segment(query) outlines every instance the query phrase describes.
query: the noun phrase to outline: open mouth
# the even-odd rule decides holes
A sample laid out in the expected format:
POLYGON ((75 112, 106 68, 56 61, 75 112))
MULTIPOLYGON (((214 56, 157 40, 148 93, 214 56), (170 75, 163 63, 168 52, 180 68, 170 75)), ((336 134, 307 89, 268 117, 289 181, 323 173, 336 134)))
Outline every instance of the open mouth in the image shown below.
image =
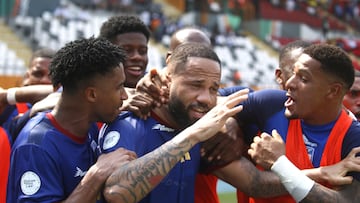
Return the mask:
POLYGON ((292 98, 289 94, 285 95, 289 98, 285 101, 285 104, 284 104, 286 108, 287 108, 295 103, 294 98, 293 100, 293 96, 292 98))
POLYGON ((141 67, 137 66, 132 66, 134 67, 126 67, 125 71, 130 74, 135 76, 139 76, 143 75, 144 71, 141 67))
POLYGON ((206 114, 208 110, 203 108, 195 107, 194 107, 190 109, 190 113, 191 117, 197 118, 198 119, 202 117, 206 114))

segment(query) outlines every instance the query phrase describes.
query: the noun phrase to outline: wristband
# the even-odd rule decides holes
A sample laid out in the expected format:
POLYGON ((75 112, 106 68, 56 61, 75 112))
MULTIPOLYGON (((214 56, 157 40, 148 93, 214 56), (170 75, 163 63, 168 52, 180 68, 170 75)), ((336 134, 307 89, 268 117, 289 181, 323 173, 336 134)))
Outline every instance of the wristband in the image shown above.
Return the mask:
POLYGON ((314 186, 315 182, 301 172, 301 170, 296 167, 293 163, 289 161, 285 155, 282 155, 275 161, 271 168, 271 170, 277 174, 279 176, 282 183, 291 196, 297 201, 295 202, 299 202, 305 198, 312 188, 314 186))
POLYGON ((16 92, 18 88, 14 87, 16 88, 11 88, 7 89, 7 93, 6 97, 8 104, 12 105, 16 104, 16 92))

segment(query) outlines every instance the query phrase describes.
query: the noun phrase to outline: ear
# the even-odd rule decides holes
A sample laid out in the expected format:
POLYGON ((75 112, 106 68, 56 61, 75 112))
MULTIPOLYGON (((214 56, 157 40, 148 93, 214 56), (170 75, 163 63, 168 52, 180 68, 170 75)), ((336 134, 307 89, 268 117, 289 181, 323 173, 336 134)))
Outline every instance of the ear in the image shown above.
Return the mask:
POLYGON ((283 84, 283 81, 281 77, 282 71, 281 72, 280 68, 276 68, 275 73, 276 82, 279 84, 283 84))
POLYGON ((165 59, 166 64, 168 64, 170 60, 171 56, 172 53, 169 51, 168 50, 166 57, 166 61, 165 59))
POLYGON ((24 86, 29 85, 28 82, 29 84, 29 79, 30 75, 29 71, 26 71, 26 72, 23 77, 22 84, 24 86))
POLYGON ((85 96, 87 100, 91 102, 95 102, 97 98, 97 93, 96 88, 92 87, 87 87, 89 88, 86 88, 85 92, 85 96))
POLYGON ((344 87, 343 89, 343 84, 336 82, 329 85, 328 93, 327 95, 329 99, 337 98, 342 96, 343 95, 344 87))

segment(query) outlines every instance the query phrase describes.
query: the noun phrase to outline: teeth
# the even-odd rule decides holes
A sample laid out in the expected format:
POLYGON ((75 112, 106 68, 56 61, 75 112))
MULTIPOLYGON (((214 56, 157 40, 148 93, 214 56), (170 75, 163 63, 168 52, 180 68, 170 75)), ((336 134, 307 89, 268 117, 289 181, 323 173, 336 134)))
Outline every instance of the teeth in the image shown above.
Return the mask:
POLYGON ((136 71, 140 71, 141 69, 141 67, 127 67, 127 69, 136 71))
POLYGON ((205 109, 199 108, 193 108, 194 111, 201 113, 205 113, 207 111, 205 109))

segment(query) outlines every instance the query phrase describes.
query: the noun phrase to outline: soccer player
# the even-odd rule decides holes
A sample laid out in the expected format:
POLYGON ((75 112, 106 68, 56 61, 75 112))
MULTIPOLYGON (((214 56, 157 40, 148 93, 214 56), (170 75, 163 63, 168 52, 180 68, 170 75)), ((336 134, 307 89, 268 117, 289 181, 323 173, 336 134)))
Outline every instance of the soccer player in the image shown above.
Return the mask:
POLYGON ((63 88, 61 96, 54 109, 50 112, 42 112, 29 121, 14 143, 11 154, 11 161, 9 177, 7 202, 59 202, 63 201, 82 202, 94 202, 98 198, 105 180, 119 166, 131 160, 135 159, 136 155, 128 150, 120 149, 107 155, 98 157, 96 143, 98 132, 96 122, 111 122, 119 114, 122 103, 127 97, 124 87, 125 77, 122 63, 124 62, 126 56, 124 51, 118 47, 103 39, 90 38, 79 40, 69 43, 57 52, 51 64, 50 76, 54 86, 61 84, 63 88))

